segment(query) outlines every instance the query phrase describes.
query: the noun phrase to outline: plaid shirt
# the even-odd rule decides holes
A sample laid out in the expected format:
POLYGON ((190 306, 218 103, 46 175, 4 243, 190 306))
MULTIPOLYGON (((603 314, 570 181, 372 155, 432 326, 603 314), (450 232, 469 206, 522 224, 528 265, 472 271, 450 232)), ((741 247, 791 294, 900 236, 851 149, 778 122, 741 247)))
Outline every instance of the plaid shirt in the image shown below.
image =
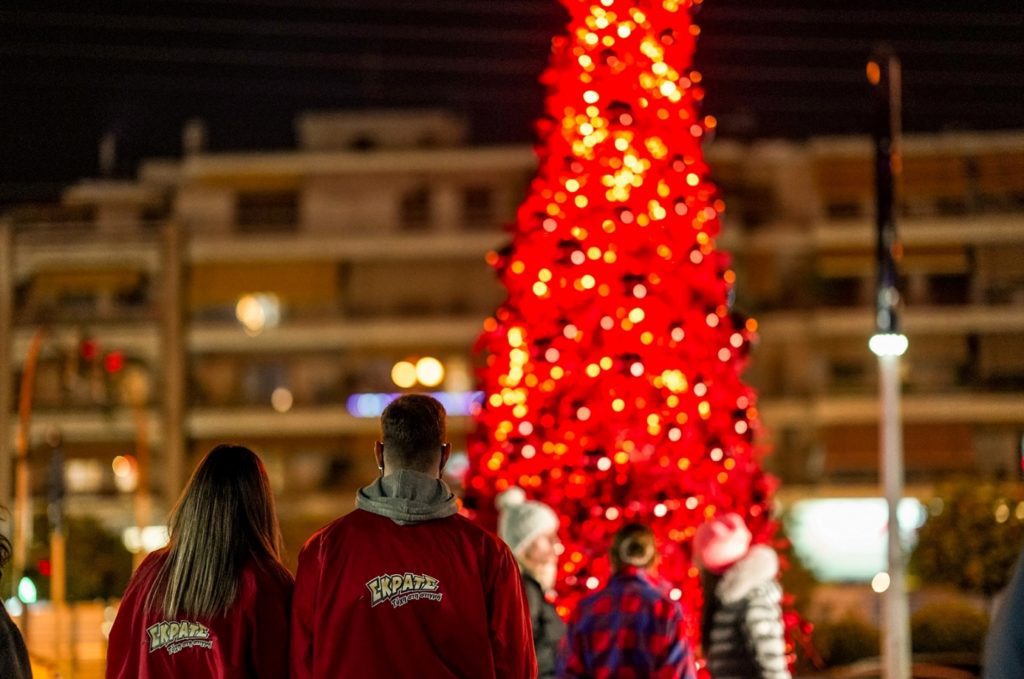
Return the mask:
POLYGON ((603 590, 582 600, 570 621, 565 647, 559 661, 558 676, 563 679, 581 678, 594 679, 696 679, 696 674, 691 646, 684 636, 682 607, 674 601, 643 572, 635 567, 627 567, 612 578, 603 590))

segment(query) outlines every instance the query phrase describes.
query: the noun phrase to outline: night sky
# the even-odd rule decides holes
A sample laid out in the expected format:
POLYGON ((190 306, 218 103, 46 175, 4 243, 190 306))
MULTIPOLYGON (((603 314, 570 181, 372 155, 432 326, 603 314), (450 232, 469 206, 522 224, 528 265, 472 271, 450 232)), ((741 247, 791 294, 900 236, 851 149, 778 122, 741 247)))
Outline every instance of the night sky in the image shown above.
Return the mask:
MULTIPOLYGON (((543 108, 543 91, 535 80, 545 66, 551 37, 563 29, 566 14, 554 0, 77 0, 5 0, 0 7, 0 203, 53 199, 62 184, 97 173, 97 142, 105 132, 118 136, 119 174, 130 175, 141 158, 179 154, 181 124, 191 116, 207 120, 211 149, 286 148, 294 144, 293 119, 302 110, 445 107, 469 117, 475 143, 532 142, 534 120, 543 108)), ((707 91, 705 111, 720 118, 720 134, 736 138, 866 133, 869 105, 863 65, 873 46, 885 41, 903 58, 905 130, 1024 129, 1024 1, 945 2, 789 0, 707 0, 697 19, 703 30, 697 60, 707 91)))

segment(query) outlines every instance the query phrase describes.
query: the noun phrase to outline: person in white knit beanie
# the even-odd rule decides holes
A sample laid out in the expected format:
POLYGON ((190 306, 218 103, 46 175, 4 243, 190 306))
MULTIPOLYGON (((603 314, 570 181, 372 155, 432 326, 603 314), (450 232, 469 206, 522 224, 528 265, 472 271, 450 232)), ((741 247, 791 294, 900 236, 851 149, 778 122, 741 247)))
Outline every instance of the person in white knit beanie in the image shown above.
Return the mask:
POLYGON ((498 527, 499 536, 508 544, 520 567, 531 617, 540 678, 554 677, 559 645, 565 633, 565 625, 545 596, 555 587, 560 541, 558 537, 559 518, 552 508, 542 502, 526 500, 525 492, 516 486, 497 496, 496 505, 500 511, 498 527))

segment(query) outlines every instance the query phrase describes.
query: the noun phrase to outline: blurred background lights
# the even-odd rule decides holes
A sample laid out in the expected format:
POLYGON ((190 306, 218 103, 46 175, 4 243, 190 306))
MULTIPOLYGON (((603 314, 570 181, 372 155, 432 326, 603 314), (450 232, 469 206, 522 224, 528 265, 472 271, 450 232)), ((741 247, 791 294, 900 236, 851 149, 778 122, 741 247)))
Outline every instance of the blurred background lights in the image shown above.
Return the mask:
POLYGON ((118 490, 122 492, 131 492, 135 490, 138 482, 138 465, 134 456, 130 455, 118 455, 112 460, 111 465, 114 475, 114 483, 118 490))
POLYGON ((122 477, 126 477, 133 473, 133 468, 134 466, 131 460, 126 456, 118 455, 112 461, 111 465, 115 476, 122 477))
POLYGON ((276 294, 270 293, 252 293, 241 296, 236 305, 235 312, 236 318, 248 335, 256 336, 262 333, 266 328, 278 326, 280 319, 280 302, 276 294))
POLYGON ((20 579, 17 589, 18 599, 24 603, 36 603, 38 594, 37 588, 32 579, 26 576, 20 579))
POLYGON ((122 541, 128 551, 132 553, 147 553, 155 551, 167 545, 169 541, 169 535, 167 525, 152 525, 139 528, 134 526, 125 529, 122 534, 122 541))
POLYGON ((880 594, 886 592, 890 585, 890 575, 886 572, 879 572, 872 578, 871 585, 873 591, 880 594))
POLYGON ((2 602, 10 616, 16 618, 22 615, 24 611, 24 608, 21 601, 15 596, 2 602))
POLYGON ((280 413, 288 412, 293 407, 294 399, 292 392, 287 388, 282 386, 273 390, 271 397, 271 403, 274 410, 280 413))
POLYGON ((406 389, 415 385, 417 380, 416 367, 412 362, 402 360, 396 363, 393 367, 391 373, 391 378, 395 385, 401 388, 406 389))
MULTIPOLYGON (((426 392, 441 403, 449 416, 469 416, 478 410, 484 396, 483 392, 479 391, 426 392)), ((350 415, 361 418, 376 418, 380 416, 386 406, 393 400, 399 397, 401 393, 361 393, 349 396, 346 402, 346 408, 350 415)))
MULTIPOLYGON (((792 542, 795 552, 821 582, 869 582, 886 568, 888 509, 884 498, 822 498, 796 501, 786 515, 786 531, 792 542)), ((901 541, 908 550, 916 543, 917 531, 928 517, 928 511, 921 502, 913 498, 903 498, 898 505, 898 517, 901 541)))
POLYGON ((429 387, 435 387, 441 384, 444 379, 445 373, 443 364, 436 358, 427 356, 418 360, 415 367, 415 371, 416 377, 420 384, 429 387))

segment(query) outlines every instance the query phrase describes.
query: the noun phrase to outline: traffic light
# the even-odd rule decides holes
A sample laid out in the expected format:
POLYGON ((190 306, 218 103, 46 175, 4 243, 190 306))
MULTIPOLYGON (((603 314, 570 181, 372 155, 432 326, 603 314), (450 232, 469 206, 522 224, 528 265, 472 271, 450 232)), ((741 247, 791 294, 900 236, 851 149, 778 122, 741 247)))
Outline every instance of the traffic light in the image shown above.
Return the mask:
POLYGON ((1018 475, 1019 480, 1024 481, 1024 433, 1022 433, 1019 438, 1017 456, 1018 475))
POLYGON ((85 338, 80 341, 79 347, 79 351, 81 359, 86 362, 92 362, 98 357, 99 351, 99 346, 96 340, 89 338, 85 338))
POLYGON ((104 359, 104 367, 107 373, 111 375, 114 375, 120 372, 124 366, 124 356, 122 352, 114 350, 107 353, 104 359))
POLYGON ((35 579, 38 575, 30 570, 19 580, 17 591, 18 599, 25 604, 33 604, 37 602, 38 598, 38 588, 35 579))

